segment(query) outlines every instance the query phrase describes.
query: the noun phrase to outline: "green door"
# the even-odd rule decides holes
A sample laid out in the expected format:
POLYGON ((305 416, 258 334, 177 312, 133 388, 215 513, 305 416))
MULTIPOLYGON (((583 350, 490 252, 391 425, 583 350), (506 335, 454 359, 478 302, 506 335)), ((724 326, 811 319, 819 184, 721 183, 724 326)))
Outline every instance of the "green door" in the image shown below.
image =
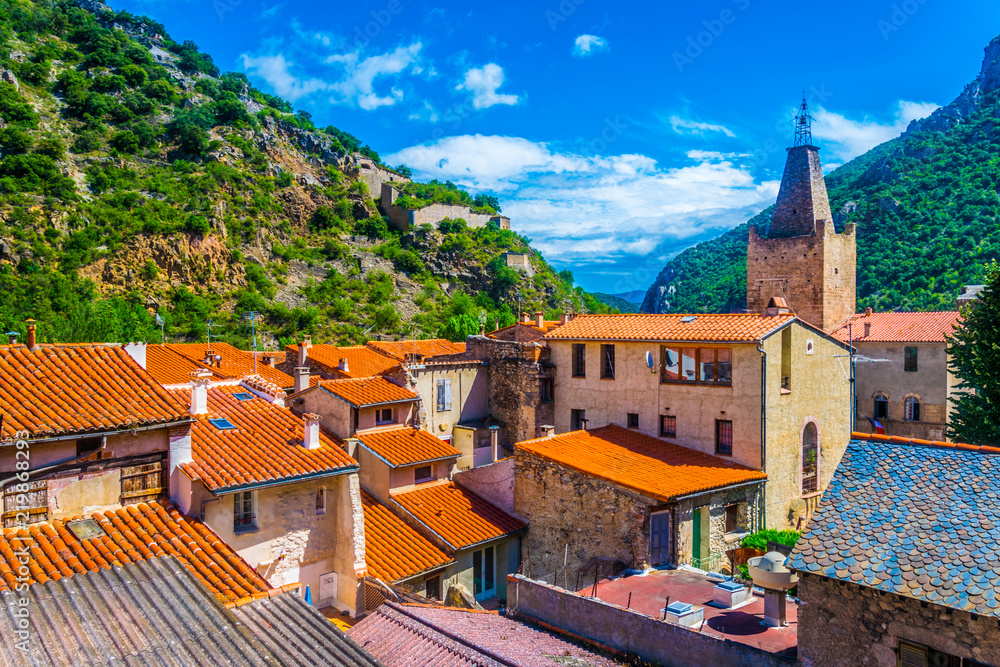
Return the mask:
POLYGON ((692 533, 692 566, 699 568, 703 568, 707 563, 709 556, 709 539, 710 527, 708 506, 695 508, 693 512, 692 533))

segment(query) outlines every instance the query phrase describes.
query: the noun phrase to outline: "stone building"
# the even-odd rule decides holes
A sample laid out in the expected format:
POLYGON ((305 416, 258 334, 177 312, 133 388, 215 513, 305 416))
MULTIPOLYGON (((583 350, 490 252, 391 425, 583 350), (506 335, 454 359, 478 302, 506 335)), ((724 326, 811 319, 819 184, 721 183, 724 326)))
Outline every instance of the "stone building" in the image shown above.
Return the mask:
POLYGON ((689 564, 716 571, 725 563, 724 552, 748 532, 761 527, 764 473, 719 457, 709 455, 612 424, 595 430, 571 432, 518 443, 515 449, 515 512, 529 521, 530 529, 523 545, 527 575, 537 579, 555 575, 555 583, 571 589, 581 568, 597 559, 618 562, 631 569, 689 564))
POLYGON ((617 424, 665 441, 726 458, 766 473, 766 524, 771 528, 798 527, 808 518, 839 460, 850 434, 850 382, 845 372, 847 346, 774 304, 765 314, 659 314, 581 315, 545 336, 555 370, 553 423, 557 433, 617 424))
POLYGON ((533 318, 529 317, 528 313, 522 313, 519 321, 512 325, 494 330, 486 334, 488 338, 525 343, 538 341, 547 333, 567 322, 570 316, 562 315, 560 320, 545 320, 543 311, 536 311, 533 318))
MULTIPOLYGON (((747 307, 750 312, 762 312, 771 298, 783 298, 800 318, 825 331, 830 331, 856 312, 856 241, 854 224, 847 224, 843 233, 836 232, 817 147, 811 144, 811 132, 802 142, 789 149, 784 172, 769 230, 763 237, 754 226, 750 226, 747 261, 747 307)), ((805 109, 799 120, 809 120, 805 109)))
POLYGON ((415 210, 406 209, 396 203, 402 192, 388 183, 383 183, 380 195, 380 204, 393 227, 405 234, 415 227, 426 223, 437 227, 444 219, 464 219, 470 228, 480 228, 492 224, 499 229, 510 230, 510 217, 473 212, 468 206, 435 203, 415 210))
POLYGON ((951 398, 955 395, 958 380, 950 370, 946 337, 952 334, 959 319, 959 312, 897 312, 875 313, 869 308, 863 313, 857 314, 833 332, 833 336, 844 342, 852 341, 855 349, 862 358, 856 365, 856 431, 874 431, 868 417, 882 425, 886 434, 935 441, 946 440, 951 398))
POLYGON ((871 665, 902 665, 918 667, 957 665, 972 667, 1000 664, 1000 567, 1000 526, 997 522, 1000 500, 995 492, 1000 468, 1000 448, 963 445, 921 446, 901 437, 854 435, 815 515, 789 559, 788 565, 799 572, 798 657, 803 667, 871 665))

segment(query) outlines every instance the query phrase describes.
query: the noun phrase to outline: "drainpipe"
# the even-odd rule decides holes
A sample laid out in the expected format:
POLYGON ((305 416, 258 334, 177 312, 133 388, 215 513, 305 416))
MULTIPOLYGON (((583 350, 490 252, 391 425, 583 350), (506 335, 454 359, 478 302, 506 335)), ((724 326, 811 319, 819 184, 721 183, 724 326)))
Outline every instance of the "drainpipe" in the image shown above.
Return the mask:
MULTIPOLYGON (((767 431, 766 427, 767 373, 767 354, 762 345, 762 340, 757 344, 757 348, 761 355, 761 431, 760 435, 761 445, 761 468, 762 472, 766 473, 766 443, 767 431)), ((762 509, 759 515, 760 529, 766 528, 766 513, 767 509, 766 500, 766 483, 762 485, 760 496, 762 509)))

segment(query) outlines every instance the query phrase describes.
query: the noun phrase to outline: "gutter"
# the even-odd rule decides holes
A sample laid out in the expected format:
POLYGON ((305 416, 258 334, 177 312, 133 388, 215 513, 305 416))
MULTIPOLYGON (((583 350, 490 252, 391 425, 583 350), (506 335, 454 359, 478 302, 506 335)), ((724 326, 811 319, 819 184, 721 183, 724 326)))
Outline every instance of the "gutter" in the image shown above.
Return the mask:
MULTIPOLYGON (((766 422, 767 416, 767 409, 766 405, 767 397, 767 354, 762 345, 763 339, 757 343, 757 348, 761 355, 761 432, 760 436, 761 442, 761 471, 766 474, 766 462, 767 446, 766 448, 767 428, 766 422)), ((765 514, 761 516, 759 506, 758 513, 760 524, 759 528, 763 530, 766 526, 766 485, 761 490, 760 504, 765 514)))
MULTIPOLYGON (((185 419, 178 421, 168 422, 131 428, 119 429, 107 431, 89 432, 76 432, 71 434, 49 437, 44 437, 32 439, 26 439, 26 442, 34 444, 43 444, 47 442, 54 442, 96 437, 106 437, 110 435, 127 434, 132 434, 152 430, 168 428, 181 425, 194 423, 196 419, 185 419)), ((0 448, 13 445, 16 440, 6 445, 0 444, 0 448)), ((72 461, 66 461, 63 463, 68 463, 72 461)))

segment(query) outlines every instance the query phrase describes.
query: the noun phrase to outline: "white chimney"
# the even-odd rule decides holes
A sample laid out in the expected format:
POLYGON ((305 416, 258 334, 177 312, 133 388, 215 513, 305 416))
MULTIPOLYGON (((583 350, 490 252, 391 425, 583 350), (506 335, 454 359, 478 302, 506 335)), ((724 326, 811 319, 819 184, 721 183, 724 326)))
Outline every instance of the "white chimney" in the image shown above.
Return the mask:
POLYGON ((307 449, 311 450, 321 448, 320 433, 320 419, 319 415, 312 413, 307 413, 303 415, 304 423, 304 429, 303 446, 307 449))
POLYGON ((192 504, 192 498, 189 479, 186 488, 183 480, 187 480, 186 476, 178 469, 180 465, 193 462, 191 434, 191 424, 169 428, 169 437, 168 454, 170 498, 181 510, 185 515, 190 512, 192 504))
POLYGON ((311 336, 305 336, 303 340, 298 345, 298 366, 305 366, 308 359, 308 351, 311 346, 311 336))
POLYGON ((136 363, 144 369, 147 367, 146 354, 146 342, 127 343, 124 347, 124 350, 131 356, 136 363))
POLYGON ((544 311, 535 311, 535 326, 540 329, 544 328, 544 311))
POLYGON ((338 369, 339 370, 347 375, 349 372, 349 366, 347 358, 339 358, 338 369))
POLYGON ((206 370, 192 372, 193 378, 191 385, 191 395, 190 412, 193 416, 197 416, 207 414, 207 392, 212 373, 206 370))
POLYGON ((555 426, 551 425, 540 425, 540 437, 547 438, 553 438, 555 434, 555 426))
POLYGON ((296 367, 294 370, 294 393, 297 393, 306 389, 309 387, 310 379, 310 371, 309 367, 296 367))
POLYGON ((499 453, 499 426, 490 426, 490 433, 491 451, 492 461, 497 461, 499 453))
POLYGON ((521 315, 521 323, 522 323, 526 324, 530 322, 530 318, 527 312, 522 312, 521 315))

